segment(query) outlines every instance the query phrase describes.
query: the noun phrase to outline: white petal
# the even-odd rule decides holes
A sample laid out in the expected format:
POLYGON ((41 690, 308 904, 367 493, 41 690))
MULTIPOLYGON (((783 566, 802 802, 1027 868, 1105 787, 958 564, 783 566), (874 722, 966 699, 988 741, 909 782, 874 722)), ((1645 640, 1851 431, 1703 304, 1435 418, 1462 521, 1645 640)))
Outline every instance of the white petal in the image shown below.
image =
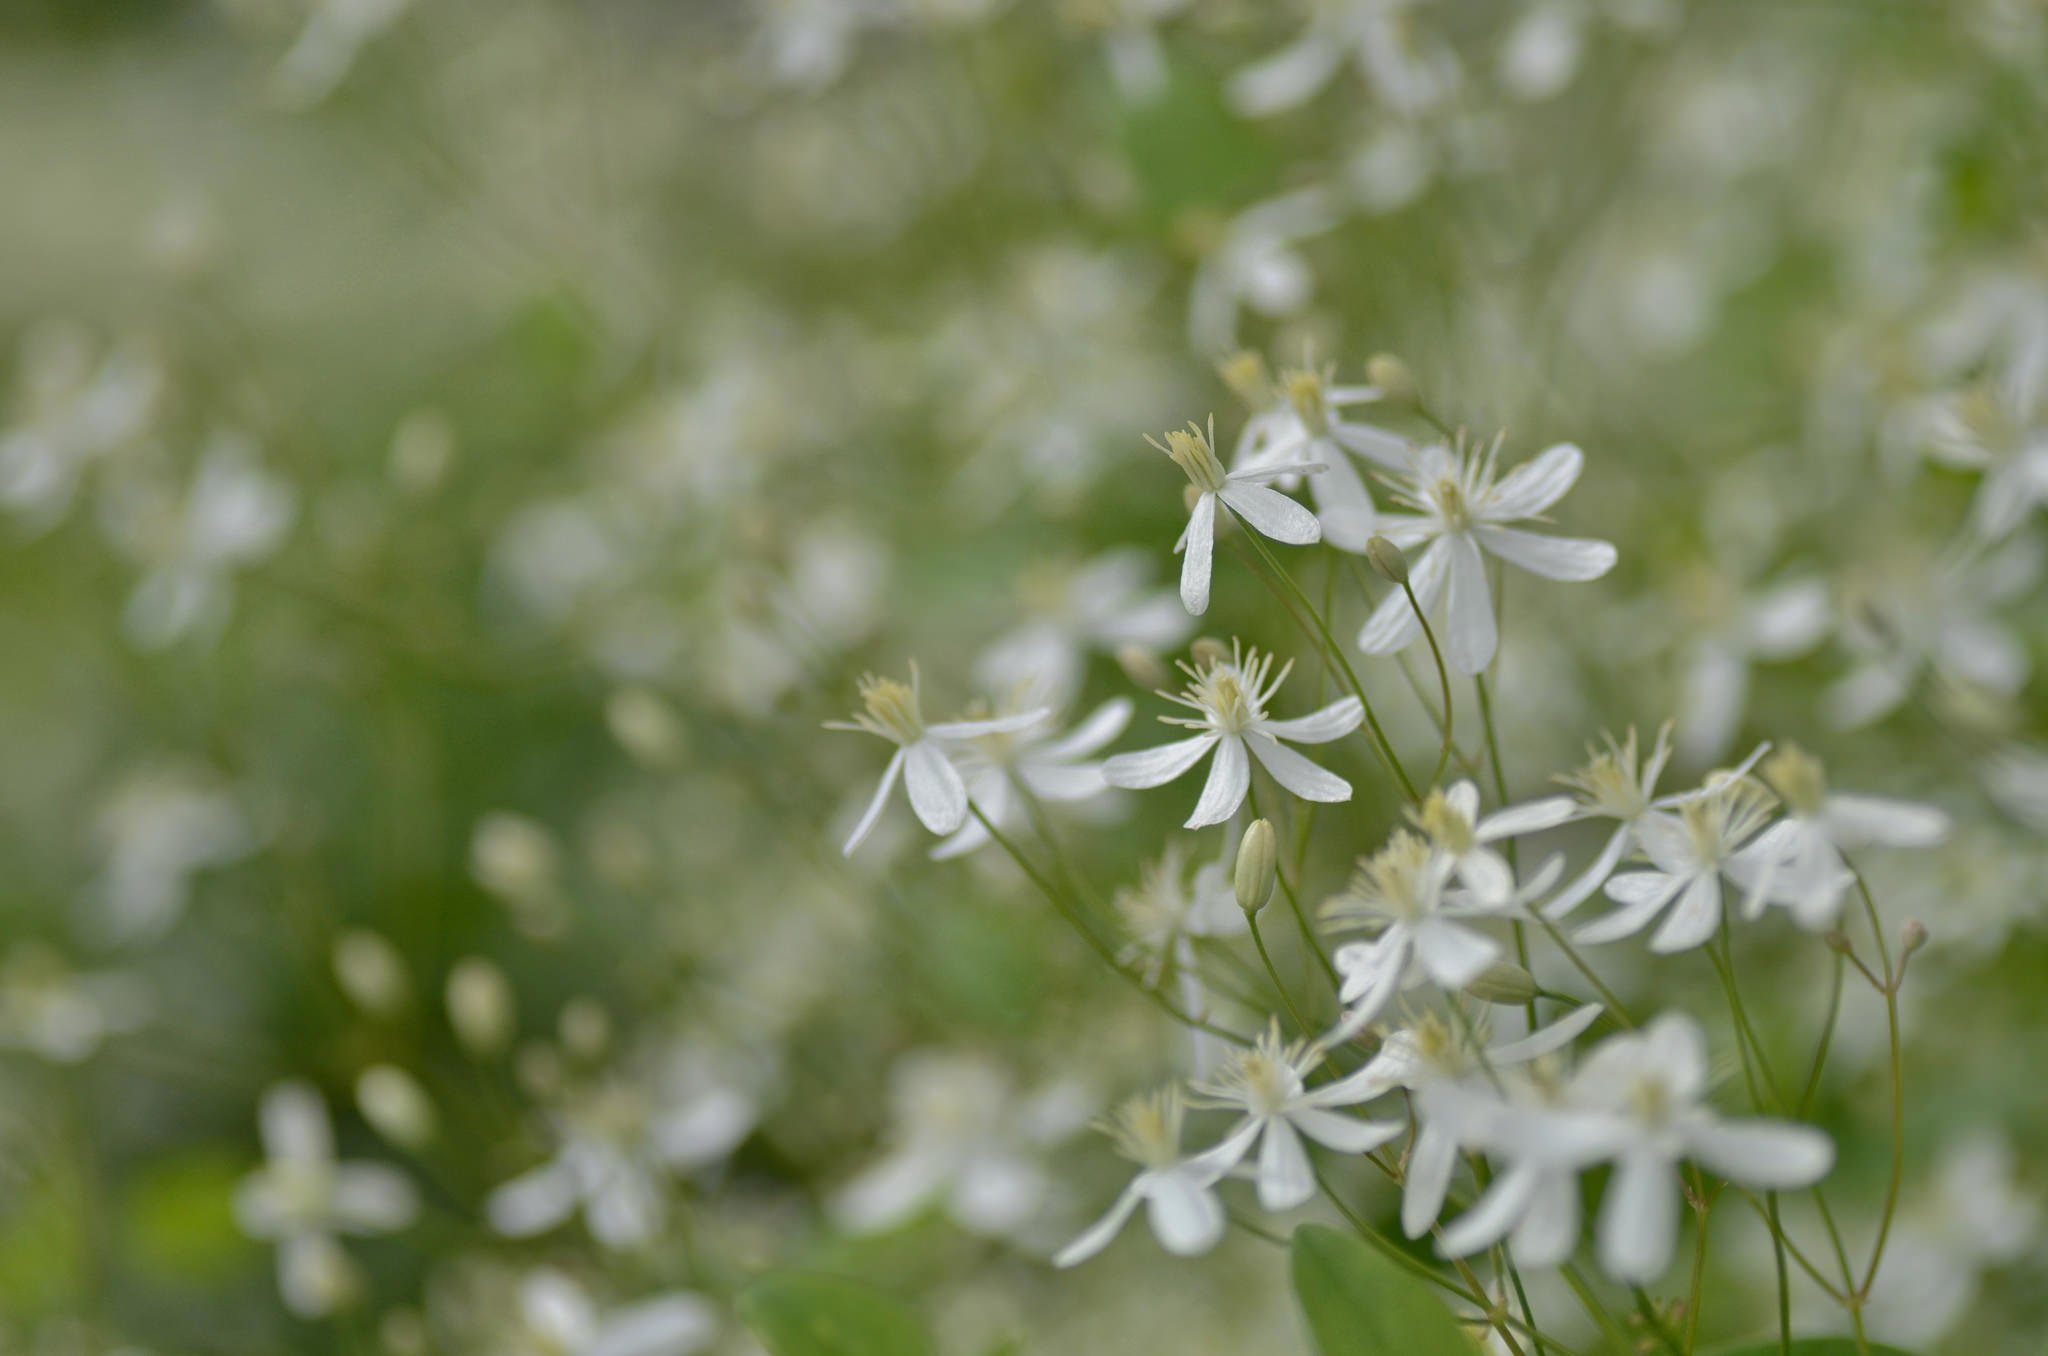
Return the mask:
POLYGON ((1309 715, 1285 720, 1264 720, 1258 727, 1263 733, 1294 743, 1320 744, 1332 741, 1352 732, 1363 722, 1363 708, 1357 696, 1347 696, 1309 715))
POLYGON ((1356 469, 1345 455, 1332 448, 1325 471, 1311 478, 1309 484, 1316 505, 1324 539, 1338 549, 1356 553, 1363 551, 1373 532, 1377 515, 1371 496, 1356 469))
POLYGON ((1243 738, 1235 736, 1224 736, 1217 741, 1215 755, 1202 793, 1185 827, 1198 828, 1223 822, 1236 812, 1243 801, 1249 786, 1250 766, 1243 738))
POLYGON ((869 804, 843 846, 843 855, 850 857, 870 833, 881 813, 905 761, 905 751, 899 747, 892 756, 869 804))
POLYGON ((592 1341, 576 1356, 686 1356, 707 1346, 718 1329, 716 1311, 709 1302, 695 1296, 678 1294, 637 1303, 620 1309, 610 1314, 592 1341))
POLYGON ((333 1159, 332 1136, 325 1105, 317 1091, 307 1082, 293 1081, 274 1086, 263 1095, 259 1112, 260 1132, 267 1157, 275 1163, 298 1165, 325 1164, 333 1159))
POLYGON ((1556 537, 1499 527, 1482 527, 1476 530, 1480 540, 1489 552, 1514 565, 1545 578, 1567 582, 1582 582, 1597 579, 1608 573, 1617 562, 1617 551, 1611 543, 1592 539, 1556 537))
POLYGON ((1637 1150, 1621 1159, 1606 1188, 1598 1225, 1598 1252, 1604 1270, 1617 1281, 1644 1285, 1659 1278, 1669 1265, 1676 1234, 1679 1191, 1673 1164, 1653 1151, 1637 1150))
POLYGON ((1444 633, 1440 637, 1448 664, 1456 671, 1467 675, 1481 673, 1491 661, 1497 645, 1497 633, 1490 592, 1479 548, 1468 533, 1456 533, 1444 539, 1449 551, 1444 633))
POLYGON ((1542 1268, 1560 1265, 1569 1259, 1578 1242, 1581 1208, 1578 1182, 1574 1173, 1550 1171, 1543 1174, 1536 1193, 1510 1238, 1510 1245, 1521 1266, 1542 1268))
POLYGON ((1497 909, 1509 903, 1516 891, 1513 873, 1506 860, 1499 852, 1480 844, 1458 857, 1456 863, 1460 879, 1476 898, 1482 908, 1497 909))
POLYGON ((1677 903, 1649 942, 1649 949, 1658 954, 1672 954, 1699 946, 1711 938, 1721 925, 1722 895, 1718 874, 1704 871, 1688 884, 1677 903))
POLYGON ((625 1169, 623 1165, 612 1173, 585 1203, 584 1218, 591 1235, 606 1248, 616 1251, 636 1249, 654 1240, 661 1233, 666 1213, 663 1197, 653 1183, 639 1172, 625 1169))
POLYGON ((1301 1106, 1288 1111, 1288 1118, 1301 1133, 1320 1144, 1341 1153, 1364 1154, 1398 1136, 1404 1128, 1403 1123, 1370 1121, 1311 1106, 1301 1106))
POLYGON ((496 1231, 509 1237, 520 1238, 542 1233, 560 1224, 576 1206, 578 1190, 574 1174, 562 1160, 558 1159, 518 1177, 493 1191, 486 1200, 486 1217, 496 1231))
POLYGON ((1557 795, 1504 808, 1480 819, 1474 828, 1480 841, 1494 841, 1513 838, 1557 827, 1578 816, 1578 804, 1570 795, 1557 795))
POLYGON ((1209 1252, 1221 1239, 1226 1223, 1223 1207, 1213 1191, 1184 1172, 1170 1169, 1149 1175, 1147 1219, 1152 1231, 1166 1251, 1180 1257, 1209 1252))
POLYGON ((1323 803, 1343 802, 1351 799, 1352 789, 1348 781, 1322 768, 1258 730, 1253 730, 1244 738, 1252 753, 1282 787, 1304 800, 1323 803))
POLYGON ((1803 579, 1778 586, 1751 605, 1746 618, 1749 644, 1758 656, 1772 660, 1794 659, 1811 649, 1823 637, 1833 619, 1826 585, 1819 580, 1803 579))
POLYGON ((1812 1184, 1827 1174, 1834 1162, 1834 1146, 1826 1134, 1810 1126, 1766 1119, 1750 1119, 1735 1121, 1708 1120, 1688 1128, 1685 1141, 1691 1156, 1715 1173, 1745 1185, 1769 1189, 1797 1188, 1812 1184))
MULTIPOLYGON (((1542 1169, 1530 1163, 1516 1163, 1497 1176, 1472 1207, 1445 1228, 1440 1244, 1440 1253, 1447 1258, 1464 1257, 1500 1241, 1521 1218, 1528 1207, 1544 1174, 1542 1169)), ((1528 1264, 1518 1257, 1517 1264, 1528 1264)))
POLYGON ((913 1146, 895 1152, 854 1178, 829 1202, 829 1212, 840 1227, 859 1233, 879 1231, 892 1227, 917 1211, 942 1187, 951 1166, 939 1156, 913 1146))
POLYGON ((1222 738, 1214 732, 1153 749, 1117 755, 1105 761, 1102 769, 1105 780, 1112 786, 1131 789, 1148 789, 1174 780, 1195 765, 1222 738))
POLYGON ((1233 74, 1227 85, 1227 97, 1236 112, 1256 118, 1276 113, 1303 103, 1331 79, 1342 59, 1342 49, 1319 34, 1314 33, 1233 74))
POLYGON ((1454 1138, 1434 1124, 1426 1124, 1419 1135, 1409 1165, 1401 1207, 1401 1223, 1406 1237, 1418 1238, 1429 1230, 1440 1214, 1455 1164, 1457 1145, 1454 1138))
POLYGON ((1054 713, 1049 706, 1040 706, 1029 710, 987 719, 931 723, 926 728, 926 733, 941 740, 963 740, 989 734, 1017 733, 1048 722, 1054 713))
POLYGON ((1518 1064, 1564 1048, 1589 1028, 1604 1010, 1601 1004, 1591 1003, 1575 1008, 1565 1016, 1517 1040, 1489 1047, 1488 1058, 1495 1065, 1518 1064))
POLYGON ((1575 445, 1558 443, 1536 457, 1516 467, 1500 480, 1482 507, 1485 516, 1492 521, 1512 521, 1536 516, 1555 504, 1575 483, 1583 470, 1583 454, 1575 445))
POLYGON ((1842 729, 1859 728, 1879 720, 1904 702, 1912 687, 1911 670, 1892 667, 1880 662, 1872 662, 1863 665, 1828 687, 1823 694, 1823 707, 1831 724, 1842 729))
MULTIPOLYGON (((1410 468, 1412 456, 1411 446, 1406 439, 1368 424, 1346 421, 1333 421, 1330 434, 1343 447, 1387 469, 1404 472, 1410 468)), ((1332 390, 1329 394, 1334 399, 1338 392, 1332 390)))
POLYGON ((1448 919, 1424 919, 1415 930, 1415 950, 1418 961, 1434 982, 1446 990, 1457 990, 1476 979, 1500 954, 1499 944, 1480 933, 1448 919))
POLYGON ((1840 846, 1853 847, 1869 844, 1897 847, 1929 847, 1945 840, 1951 824, 1948 815, 1935 807, 1886 798, 1839 794, 1827 798, 1822 816, 1831 836, 1840 846))
POLYGON ((1587 944, 1601 944, 1632 936, 1646 927, 1688 883, 1687 879, 1652 870, 1619 875, 1607 883, 1606 892, 1610 898, 1623 902, 1624 906, 1581 928, 1574 935, 1574 941, 1587 944))
POLYGON ((1257 1194, 1262 1208, 1270 1212, 1285 1211, 1304 1204, 1314 1194, 1315 1180, 1305 1147, 1293 1125, 1286 1118, 1274 1117, 1265 1124, 1257 1170, 1257 1194))
MULTIPOLYGON (((1383 596, 1360 632, 1357 646, 1367 654, 1391 653, 1404 648, 1420 634, 1420 621, 1405 591, 1393 588, 1383 596)), ((1425 611, 1433 607, 1443 587, 1449 563, 1449 537, 1438 537, 1411 567, 1409 584, 1416 601, 1425 611)))
POLYGON ((396 1168, 376 1163, 343 1163, 336 1168, 331 1207, 336 1227, 347 1233, 383 1233, 398 1230, 411 1223, 418 1211, 418 1196, 412 1182, 396 1168))
POLYGON ((1134 1182, 1122 1192, 1106 1213, 1053 1256, 1052 1263, 1057 1268, 1072 1267, 1097 1255, 1116 1237, 1137 1207, 1141 1196, 1134 1182))
POLYGON ((1066 762, 1092 755, 1123 732, 1130 722, 1135 707, 1128 698, 1117 697, 1103 703, 1091 712, 1068 733, 1033 750, 1033 760, 1041 762, 1066 762))
POLYGON ((1181 600, 1188 614, 1201 616, 1208 608, 1214 543, 1214 519, 1216 503, 1214 494, 1203 494, 1198 498, 1183 536, 1184 553, 1180 583, 1181 600))
POLYGON ((1545 918, 1553 920, 1565 917, 1581 903, 1608 882, 1632 835, 1630 825, 1624 822, 1617 827, 1594 862, 1580 875, 1543 906, 1542 912, 1545 918))
POLYGON ((1327 1107, 1359 1105, 1412 1082, 1426 1065, 1410 1040, 1402 1039, 1403 1033, 1396 1033, 1366 1065, 1336 1081, 1309 1090, 1303 1100, 1305 1104, 1327 1107))
POLYGON ((928 740, 919 740, 905 748, 904 779, 913 811, 928 830, 936 834, 951 834, 960 828, 968 814, 968 799, 965 786, 957 770, 936 744, 928 740))
POLYGON ((1293 499, 1266 486, 1232 478, 1216 495, 1240 519, 1263 535, 1285 544, 1304 545, 1321 540, 1321 528, 1314 514, 1293 499))

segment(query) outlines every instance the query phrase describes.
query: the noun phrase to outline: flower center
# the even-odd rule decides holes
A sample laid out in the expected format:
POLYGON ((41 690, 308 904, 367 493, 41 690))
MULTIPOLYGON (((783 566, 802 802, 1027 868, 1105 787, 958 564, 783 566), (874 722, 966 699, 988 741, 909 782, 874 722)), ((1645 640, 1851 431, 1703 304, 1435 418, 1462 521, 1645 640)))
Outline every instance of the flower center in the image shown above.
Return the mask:
POLYGON ((867 712, 861 723, 874 732, 902 744, 912 743, 923 736, 923 726, 917 694, 914 688, 891 679, 868 675, 861 680, 858 690, 867 712))
POLYGON ((1476 846, 1476 835, 1473 822, 1448 801, 1440 788, 1431 791, 1419 811, 1411 811, 1411 818, 1428 836, 1453 856, 1460 856, 1476 846))
POLYGON ((1171 459, 1182 468, 1191 484, 1201 493, 1213 493, 1223 488, 1226 473, 1207 438, 1199 428, 1191 424, 1187 429, 1167 432, 1165 450, 1171 459))
POLYGON ((1324 382, 1317 372, 1296 368, 1283 374, 1282 382, 1287 398, 1297 417, 1310 434, 1319 437, 1328 431, 1328 409, 1324 382))
POLYGON ((1762 775, 1796 816, 1811 817, 1819 813, 1826 798, 1825 772, 1820 762, 1796 745, 1786 744, 1773 753, 1761 766, 1762 775))
POLYGON ((1431 497, 1441 518, 1447 527, 1455 530, 1469 528, 1472 523, 1472 513, 1464 488, 1456 478, 1449 476, 1442 476, 1435 481, 1431 489, 1431 497))

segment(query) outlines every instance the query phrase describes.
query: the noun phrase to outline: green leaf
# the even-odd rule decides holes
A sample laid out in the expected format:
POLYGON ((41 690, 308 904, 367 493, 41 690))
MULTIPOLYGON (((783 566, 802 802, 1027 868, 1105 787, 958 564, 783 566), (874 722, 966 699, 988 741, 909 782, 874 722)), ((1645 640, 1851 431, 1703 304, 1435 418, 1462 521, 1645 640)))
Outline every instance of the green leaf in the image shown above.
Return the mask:
POLYGON ((1327 1227, 1307 1225, 1294 1232, 1291 1250, 1291 1273, 1296 1295, 1303 1309, 1319 1356, 1474 1356, 1475 1344, 1431 1285, 1352 1236, 1327 1227))
MULTIPOLYGON (((1913 1356, 1900 1348, 1878 1343, 1870 1343, 1861 1349, 1853 1338, 1836 1336, 1823 1337, 1795 1338, 1790 1343, 1791 1356, 1860 1356, 1866 1349, 1870 1356, 1913 1356)), ((1717 1348, 1708 1356, 1781 1356, 1785 1349, 1776 1338, 1717 1348)))
POLYGON ((917 1315, 902 1303, 873 1287, 831 1275, 791 1271, 763 1276, 742 1292, 737 1301, 738 1315, 774 1356, 932 1356, 933 1348, 917 1315))

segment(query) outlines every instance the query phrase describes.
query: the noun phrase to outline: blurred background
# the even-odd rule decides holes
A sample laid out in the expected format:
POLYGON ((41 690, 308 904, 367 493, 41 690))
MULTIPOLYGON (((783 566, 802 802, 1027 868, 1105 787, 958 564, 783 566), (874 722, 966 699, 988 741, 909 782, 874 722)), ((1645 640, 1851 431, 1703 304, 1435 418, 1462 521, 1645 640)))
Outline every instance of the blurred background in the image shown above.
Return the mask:
MULTIPOLYGON (((1089 1117, 1174 1071, 1178 1038, 987 853, 937 865, 900 805, 850 864, 838 848, 881 771, 880 745, 818 727, 856 707, 855 677, 920 661, 928 716, 1003 697, 1006 656, 1054 651, 1074 714, 1122 694, 1161 710, 1117 663, 1099 603, 1171 599, 1181 477, 1141 439, 1213 412, 1227 442, 1246 413, 1216 365, 1239 348, 1358 380, 1373 353, 1405 358, 1436 413, 1521 455, 1569 439, 1589 463, 1562 525, 1619 544, 1622 565, 1597 586, 1509 588, 1498 696, 1513 792, 1534 795, 1602 732, 1677 720, 1686 775, 1787 738, 1822 756, 1838 785, 1937 802, 1959 825, 1946 849, 1884 865, 1882 906, 1932 931, 1907 992, 1909 1190, 1873 1331, 1927 1352, 2035 1353, 2048 1317, 2040 1216, 2048 766, 2038 519, 2048 483, 2048 12, 2032 0, 1318 0, 12 0, 0 14, 0 1352, 754 1353, 731 1297, 753 1275, 795 1265, 860 1275, 916 1302, 947 1353, 1296 1350, 1282 1253, 1246 1236, 1193 1263, 1134 1239, 1076 1273, 1044 1262, 1125 1180, 1089 1117)), ((1852 997, 1820 1100, 1848 1190, 1875 1206, 1887 1167, 1881 1006, 1852 997)), ((1157 796, 1061 827, 1105 904, 1169 838, 1180 797, 1157 796)), ((1744 959, 1769 1043, 1808 1048, 1827 956, 1757 945, 1744 959)), ((1250 576, 1224 561, 1206 630, 1299 649, 1250 576)), ((1714 1288, 1731 1334, 1765 1321, 1769 1251, 1732 1246, 1714 1288)), ((1436 737, 1398 668, 1367 672, 1403 752, 1431 757, 1436 737)), ((1338 761, 1382 825, 1400 811, 1358 748, 1338 761)), ((1144 644, 1171 658, 1194 626, 1157 608, 1144 644)), ((1332 890, 1354 845, 1327 825, 1332 890)), ((1346 627, 1365 609, 1332 564, 1346 627)))

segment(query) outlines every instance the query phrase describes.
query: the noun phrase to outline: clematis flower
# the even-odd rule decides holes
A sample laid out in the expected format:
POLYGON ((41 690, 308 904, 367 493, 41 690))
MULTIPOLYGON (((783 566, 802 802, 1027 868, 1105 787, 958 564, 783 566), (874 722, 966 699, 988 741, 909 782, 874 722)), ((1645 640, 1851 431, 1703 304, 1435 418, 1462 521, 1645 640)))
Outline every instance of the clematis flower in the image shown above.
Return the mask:
POLYGON ((1593 1050, 1572 1083, 1575 1103, 1617 1116, 1625 1134, 1612 1156, 1616 1169, 1608 1181, 1597 1225, 1598 1253, 1603 1269, 1617 1280, 1641 1285, 1656 1280, 1669 1265, 1677 1229, 1680 1188, 1677 1164, 1687 1158, 1734 1182, 1762 1189, 1794 1189, 1817 1182, 1833 1166, 1834 1148, 1828 1136, 1813 1127, 1765 1118, 1723 1119, 1702 1103, 1708 1071, 1704 1039, 1696 1022, 1684 1015, 1666 1012, 1641 1030, 1614 1035, 1593 1050))
MULTIPOLYGON (((1537 535, 1507 524, 1536 518, 1568 492, 1581 473, 1584 455, 1572 444, 1557 444, 1496 481, 1498 439, 1484 450, 1436 445, 1417 452, 1412 472, 1397 479, 1400 500, 1416 511, 1410 515, 1383 515, 1378 531, 1404 550, 1428 544, 1410 571, 1409 585, 1424 611, 1434 611, 1441 599, 1447 624, 1439 632, 1449 664, 1460 672, 1474 675, 1485 669, 1497 649, 1497 628, 1483 557, 1485 553, 1545 578, 1583 582, 1604 576, 1616 563, 1616 549, 1605 541, 1537 535)), ((1358 644, 1367 653, 1392 653, 1405 647, 1420 634, 1421 624, 1404 590, 1386 593, 1361 631, 1358 644)))
POLYGON ((1315 274, 1298 247, 1303 241, 1334 229, 1344 218, 1341 204, 1329 189, 1312 185, 1253 204, 1216 229, 1191 282, 1189 293, 1188 339, 1191 350, 1213 353, 1235 348, 1240 308, 1247 308, 1268 319, 1295 315, 1314 297, 1315 274))
POLYGON ((1323 1046, 1304 1042, 1283 1043, 1276 1022, 1251 1048, 1235 1050, 1212 1079, 1194 1085, 1193 1106, 1240 1111, 1240 1120, 1203 1159, 1211 1166, 1234 1167, 1258 1144, 1259 1158, 1253 1173, 1261 1206, 1268 1211, 1289 1210, 1306 1202, 1314 1193, 1316 1179, 1301 1137, 1346 1154, 1364 1154, 1402 1133, 1401 1123, 1363 1120, 1339 1114, 1338 1110, 1370 1099, 1346 1079, 1309 1088, 1305 1078, 1324 1058, 1323 1046))
POLYGON ((1561 821, 1556 806, 1512 807, 1487 815, 1479 815, 1479 793, 1475 784, 1466 778, 1445 791, 1436 789, 1408 816, 1447 860, 1452 873, 1482 908, 1499 909, 1513 903, 1516 892, 1513 871, 1505 857, 1492 844, 1554 826, 1561 821))
POLYGON ((1410 117, 1438 107, 1456 90, 1462 76, 1456 55, 1441 40, 1420 32, 1408 14, 1419 0, 1340 0, 1317 6, 1308 28, 1292 43, 1232 75, 1227 95, 1238 112, 1254 118, 1276 114, 1303 104, 1327 86, 1348 58, 1359 69, 1379 104, 1392 114, 1410 117))
POLYGON ((1772 841, 1760 836, 1775 810, 1775 799, 1747 774, 1761 750, 1739 769, 1714 776, 1701 792, 1676 799, 1673 810, 1657 809, 1643 816, 1634 833, 1653 868, 1621 874, 1606 882, 1606 896, 1623 906, 1579 930, 1574 939, 1586 943, 1606 943, 1636 934, 1669 911, 1649 943, 1651 951, 1667 955, 1706 943, 1719 928, 1723 909, 1722 875, 1747 890, 1744 915, 1754 918, 1773 888, 1778 854, 1772 841))
POLYGON ((1055 1267, 1068 1268, 1094 1257, 1114 1239, 1142 1203, 1146 1208, 1148 1224, 1163 1247, 1177 1256, 1199 1255, 1213 1248, 1224 1232, 1227 1217, 1213 1187, 1229 1166, 1215 1151, 1183 1159, 1179 1149, 1186 1104, 1178 1089, 1171 1088, 1127 1100, 1105 1127, 1120 1151, 1142 1168, 1103 1216, 1053 1257, 1055 1267))
POLYGON ((360 1278, 335 1238, 339 1234, 385 1234, 407 1227, 417 1214, 417 1194, 410 1180, 392 1166, 371 1162, 337 1162, 327 1111, 317 1091, 301 1081, 271 1087, 260 1102, 260 1128, 267 1161, 239 1183, 234 1196, 235 1218, 245 1234, 277 1243, 280 1291, 287 1307, 302 1317, 321 1317, 341 1307, 356 1291, 360 1278))
POLYGON ((1547 797, 1499 812, 1524 826, 1518 832, 1533 832, 1542 827, 1599 818, 1618 821, 1595 861, 1544 905, 1543 914, 1553 920, 1564 917, 1607 881, 1633 842, 1638 824, 1657 806, 1656 785, 1671 752, 1671 725, 1660 729, 1647 761, 1639 759, 1637 732, 1632 726, 1621 742, 1605 735, 1605 750, 1588 749, 1588 760, 1579 770, 1555 779, 1572 789, 1570 794, 1547 797))
MULTIPOLYGON (((1314 463, 1325 468, 1308 480, 1324 538, 1340 549, 1361 553, 1374 530, 1378 510, 1350 458, 1354 453, 1386 470, 1405 471, 1409 463, 1408 441, 1370 425, 1341 417, 1346 407, 1379 401, 1381 392, 1370 386, 1334 386, 1334 368, 1283 370, 1277 387, 1268 379, 1263 361, 1254 353, 1244 353, 1223 366, 1224 378, 1253 409, 1233 453, 1233 468, 1239 471, 1314 463)), ((1278 487, 1292 492, 1300 478, 1292 473, 1278 487)))
POLYGON ((1294 464, 1227 472, 1213 450, 1211 438, 1191 422, 1187 429, 1167 432, 1165 444, 1147 439, 1183 469, 1195 494, 1188 523, 1174 549, 1184 557, 1179 593, 1188 613, 1200 616, 1208 606, 1218 502, 1249 527, 1276 541, 1302 546, 1320 540, 1321 530, 1315 516, 1298 503, 1263 483, 1285 475, 1311 473, 1326 469, 1320 465, 1294 464))
MULTIPOLYGON (((1132 715, 1132 702, 1119 696, 1100 705, 1065 735, 1047 720, 1019 732, 992 732, 964 741, 958 760, 971 800, 998 829, 1007 827, 1017 812, 1015 793, 1017 783, 1039 801, 1071 803, 1086 800, 1108 790, 1100 762, 1090 757, 1123 732, 1132 715)), ((945 860, 972 853, 991 841, 988 829, 978 820, 969 820, 930 851, 933 860, 945 860)))
POLYGON ((1200 731, 1194 737, 1144 752, 1119 754, 1104 762, 1103 774, 1111 786, 1141 789, 1162 785, 1182 775, 1213 750, 1215 755, 1204 789, 1185 827, 1198 828, 1226 821, 1244 801, 1250 782, 1250 760, 1254 758, 1286 789, 1305 800, 1329 803, 1350 799, 1350 783, 1308 761, 1280 742, 1327 743, 1358 728, 1364 713, 1356 697, 1346 697, 1306 716, 1280 721, 1267 716, 1267 707, 1291 668, 1291 661, 1272 677, 1273 656, 1241 651, 1234 645, 1231 660, 1213 660, 1198 669, 1179 664, 1190 681, 1182 696, 1160 695, 1197 713, 1195 718, 1161 716, 1162 722, 1200 731))
POLYGON ((998 691, 1020 681, 1029 681, 1048 703, 1063 704, 1078 694, 1090 651, 1113 653, 1130 644, 1151 652, 1170 650, 1184 642, 1194 624, 1172 590, 1151 587, 1148 557, 1138 550, 1117 550, 1075 567, 1033 567, 1020 580, 1019 591, 1027 619, 989 644, 977 659, 976 674, 987 691, 998 691))
MULTIPOLYGON (((1236 859, 1234 849, 1198 867, 1188 881, 1182 842, 1170 842, 1161 857, 1142 869, 1137 887, 1118 891, 1113 904, 1133 940, 1117 955, 1120 964, 1137 966, 1148 986, 1158 985, 1171 967, 1183 1012, 1198 1017, 1208 1016, 1211 998, 1196 965, 1194 938, 1241 936, 1248 928, 1247 916, 1238 905, 1227 865, 1236 859)), ((1225 1044, 1217 1034, 1192 1026, 1188 1030, 1194 1073, 1206 1076, 1226 1051, 1225 1044)))
POLYGON ((967 817, 969 800, 965 781, 951 760, 949 744, 979 736, 1016 733, 1042 722, 1051 713, 1044 707, 986 720, 926 724, 921 714, 919 673, 912 663, 910 685, 867 674, 858 687, 866 710, 849 722, 827 722, 824 728, 868 732, 898 745, 869 804, 842 850, 849 857, 873 828, 900 773, 913 810, 929 831, 943 835, 959 831, 967 817))
POLYGON ((687 1356, 710 1345, 718 1330, 716 1311, 709 1301, 690 1292, 673 1291, 612 1309, 601 1309, 582 1285, 554 1267, 540 1267, 527 1274, 518 1286, 515 1311, 508 1319, 516 1334, 504 1334, 514 1351, 580 1356, 687 1356))

